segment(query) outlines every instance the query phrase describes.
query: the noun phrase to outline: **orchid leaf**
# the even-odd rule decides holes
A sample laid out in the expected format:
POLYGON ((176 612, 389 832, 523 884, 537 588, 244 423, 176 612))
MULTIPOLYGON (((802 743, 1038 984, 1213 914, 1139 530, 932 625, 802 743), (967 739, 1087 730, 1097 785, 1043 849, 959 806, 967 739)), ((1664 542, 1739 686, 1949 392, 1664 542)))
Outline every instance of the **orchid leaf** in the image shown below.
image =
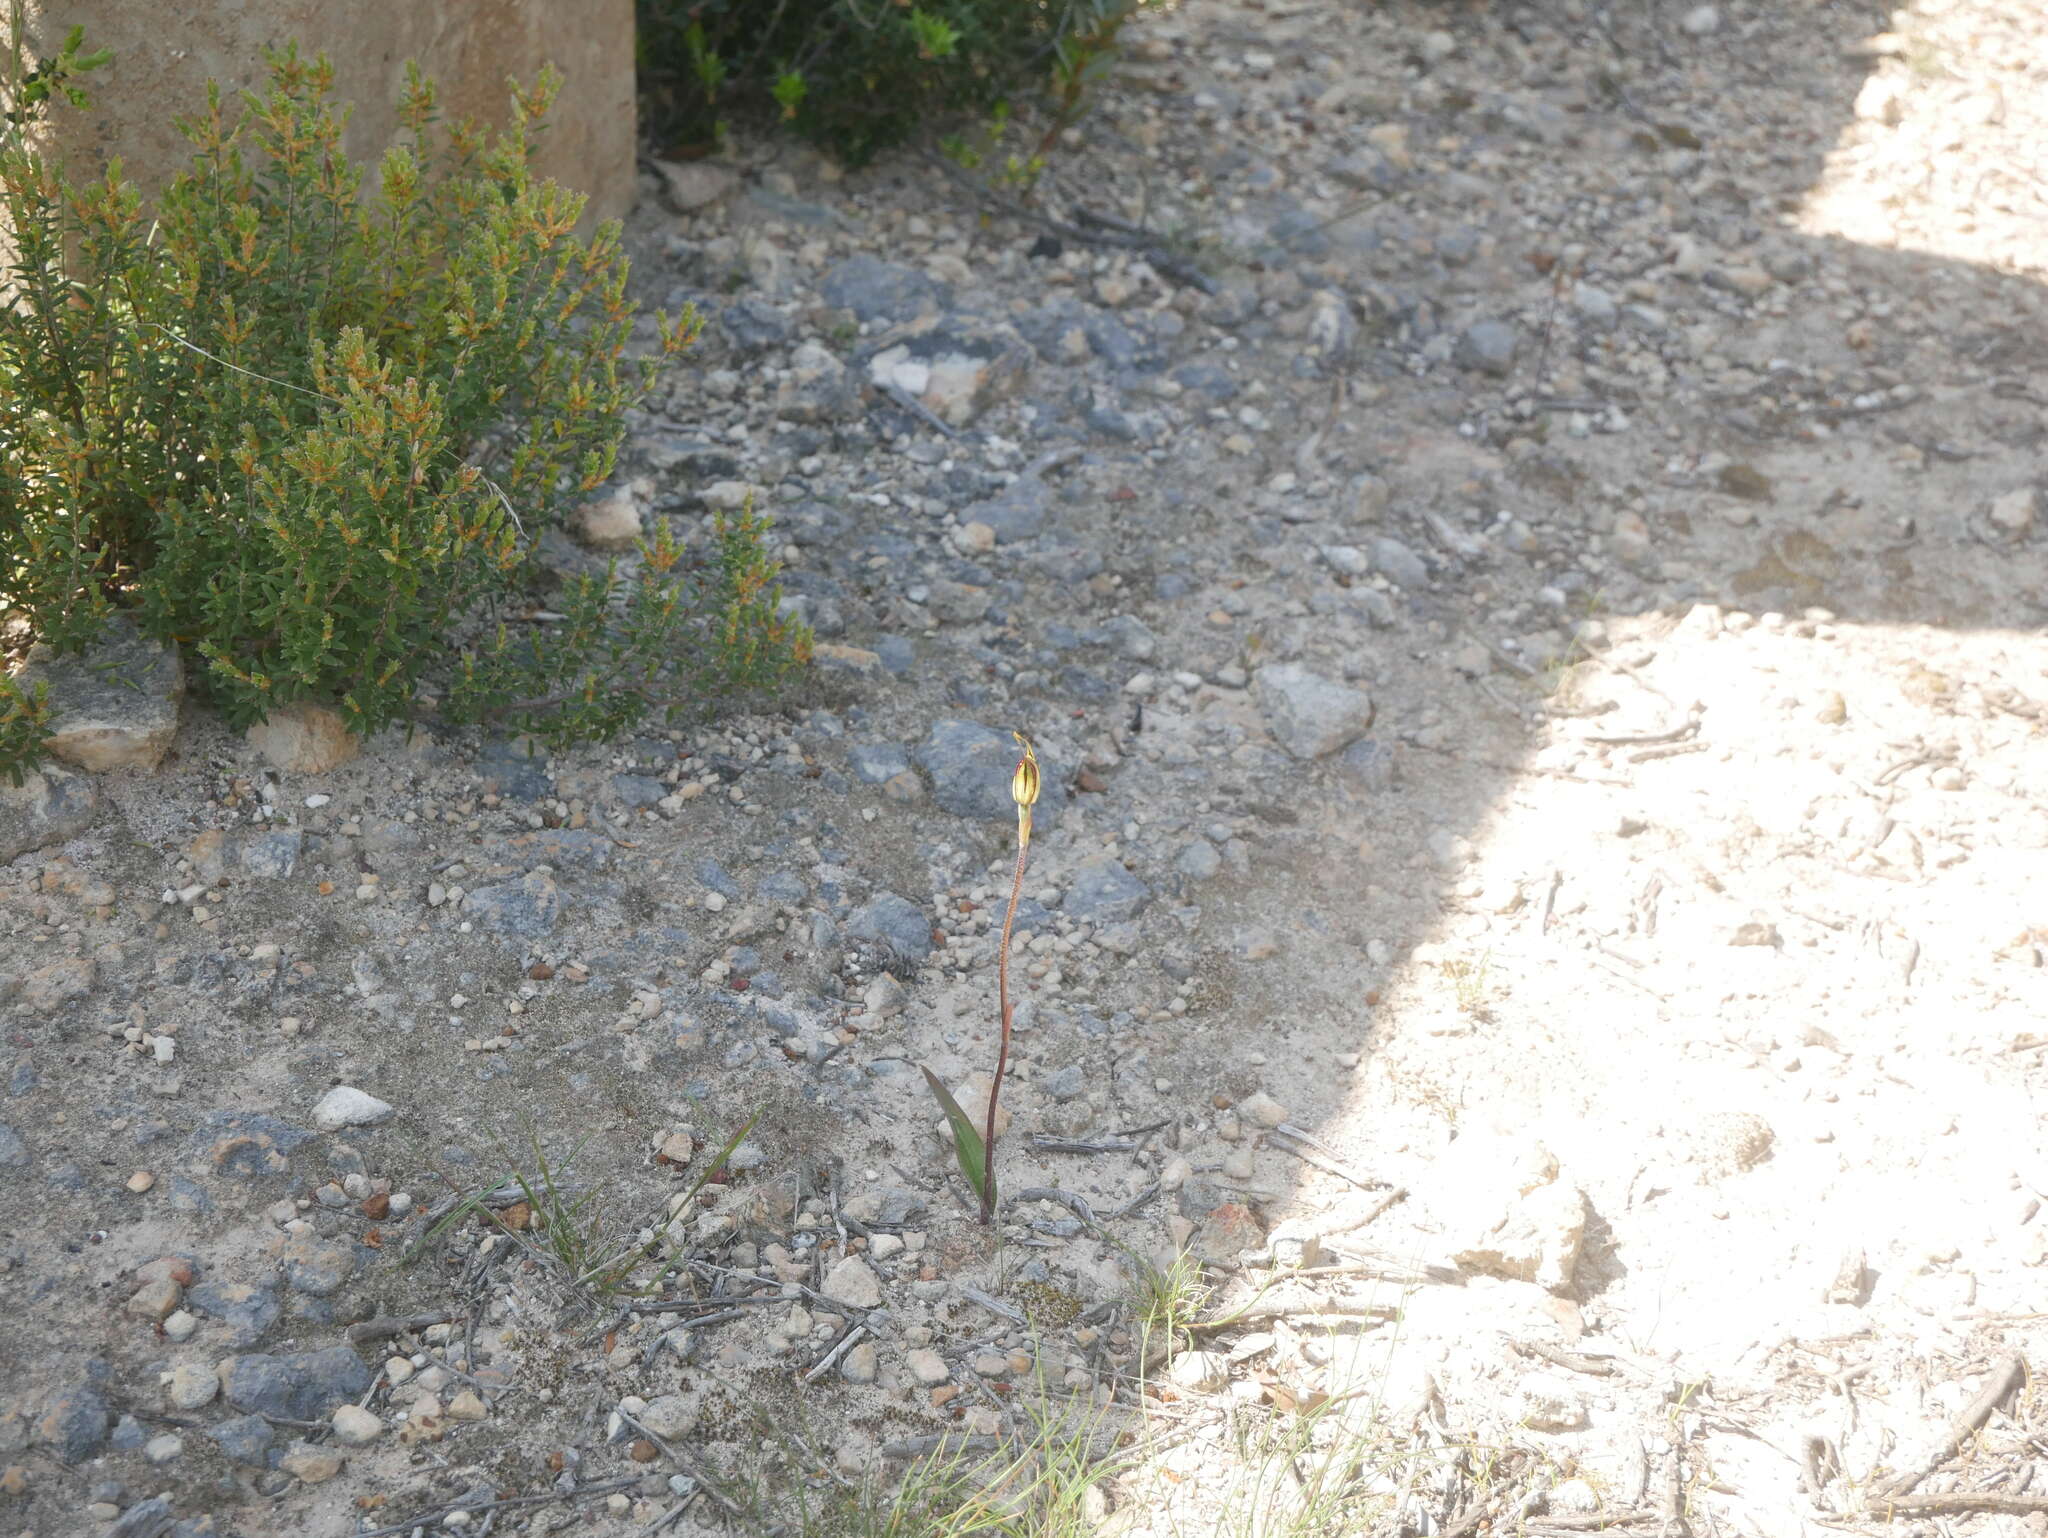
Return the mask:
POLYGON ((957 1162, 974 1192, 992 1206, 994 1195, 993 1181, 982 1136, 947 1088, 929 1068, 923 1068, 922 1072, 945 1113, 953 1134, 957 1162))

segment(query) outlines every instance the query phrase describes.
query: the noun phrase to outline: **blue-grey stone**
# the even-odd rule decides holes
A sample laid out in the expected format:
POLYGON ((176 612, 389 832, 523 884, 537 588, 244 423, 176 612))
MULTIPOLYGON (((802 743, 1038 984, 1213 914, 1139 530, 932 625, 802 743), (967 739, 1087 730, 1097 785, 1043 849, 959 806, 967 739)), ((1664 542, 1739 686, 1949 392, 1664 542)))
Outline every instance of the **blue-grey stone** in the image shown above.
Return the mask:
POLYGON ((1375 739, 1364 738, 1352 743, 1338 758, 1337 767, 1346 780, 1358 790, 1373 794, 1383 793, 1391 789, 1394 783, 1393 755, 1388 745, 1375 739))
POLYGON ((695 869, 696 878, 709 890, 731 900, 739 900, 743 894, 739 882, 714 858, 707 857, 699 861, 695 869))
POLYGON ((328 1239, 310 1233, 295 1236, 287 1242, 283 1257, 283 1268, 286 1281, 297 1292, 316 1297, 328 1297, 340 1290, 354 1272, 357 1261, 353 1245, 346 1238, 328 1239))
POLYGON ((1101 856, 1079 867, 1069 880, 1062 908, 1072 918, 1093 923, 1111 923, 1132 918, 1145 906, 1151 895, 1149 887, 1130 872, 1115 857, 1101 856))
MULTIPOLYGON (((1049 933, 1054 929, 1052 912, 1037 900, 1027 896, 1019 898, 1012 924, 1014 934, 1049 933)), ((993 921, 1000 927, 1001 919, 999 914, 993 921)))
POLYGON ((1113 698, 1117 692, 1115 686, 1097 675, 1075 666, 1061 668, 1057 678, 1057 686, 1060 692, 1085 702, 1098 704, 1113 698))
POLYGON ((876 894, 852 913, 846 931, 855 938, 885 945, 907 960, 920 961, 928 957, 932 950, 931 921, 921 907, 894 893, 885 891, 876 894))
POLYGON ((109 1446, 119 1452, 133 1452, 142 1448, 150 1437, 146 1427, 132 1415, 124 1414, 117 1420, 109 1437, 109 1446))
POLYGON ((905 637, 891 635, 878 638, 873 647, 883 667, 893 675, 902 676, 910 672, 915 660, 915 649, 913 643, 905 637))
POLYGON ((1454 352, 1454 361, 1463 367, 1496 376, 1505 376, 1512 369, 1519 342, 1518 334, 1512 326, 1499 320, 1487 319, 1473 323, 1459 336, 1454 352))
POLYGON ((464 911, 471 921, 483 928, 502 935, 525 938, 541 937, 552 931, 560 919, 563 903, 559 887, 549 876, 535 871, 518 880, 471 890, 465 899, 464 911))
POLYGON ((208 1215, 216 1209, 211 1195, 201 1185, 186 1176, 173 1174, 168 1180, 167 1187, 169 1204, 174 1211, 187 1215, 208 1215))
POLYGON ((33 1428, 35 1442, 50 1449, 60 1462, 73 1466, 95 1455, 106 1442, 112 1416, 106 1400, 92 1383, 67 1385, 51 1394, 44 1402, 33 1428))
POLYGON ((288 1355, 250 1354, 230 1358, 221 1371, 222 1394, 231 1406, 249 1413, 296 1420, 320 1420, 341 1403, 353 1401, 369 1387, 372 1374, 348 1346, 334 1346, 319 1350, 288 1355))
POLYGON ((765 900, 781 904, 793 904, 805 902, 809 894, 807 885, 801 876, 791 871, 774 871, 763 877, 758 886, 759 895, 765 900))
POLYGON ((231 1461, 253 1467, 266 1467, 267 1455, 276 1434, 261 1414, 246 1414, 220 1423, 208 1429, 207 1434, 231 1461))
POLYGON ((228 1325, 233 1345, 244 1346, 257 1344, 280 1316, 281 1306, 277 1288, 271 1284, 254 1285, 208 1280, 188 1289, 184 1297, 187 1306, 202 1315, 228 1325))
POLYGON ((1157 653, 1157 639, 1151 630, 1135 616, 1117 615, 1100 627, 1103 642, 1113 646, 1124 656, 1134 661, 1145 662, 1153 660, 1157 653))
POLYGON ((224 1110, 206 1114, 194 1131, 193 1142, 213 1172, 241 1181, 288 1177, 291 1172, 290 1155, 315 1134, 263 1113, 243 1110, 224 1110))
POLYGON ((858 780, 865 784, 881 784, 910 769, 911 765, 908 753, 901 745, 890 743, 856 744, 849 750, 849 766, 858 780))
POLYGON ((33 1093, 41 1086, 41 1078, 32 1060, 25 1055, 15 1062, 9 1078, 9 1093, 11 1097, 20 1098, 33 1093))
POLYGON ((76 836, 90 825, 99 801, 95 779, 48 764, 36 771, 25 774, 21 785, 15 787, 0 775, 0 863, 76 836))
POLYGON ((772 305, 760 299, 743 298, 723 308, 718 315, 718 327, 732 345, 735 352, 744 357, 754 356, 788 342, 793 334, 793 325, 790 319, 772 305))
POLYGON ((492 856, 505 862, 547 866, 553 869, 595 871, 607 869, 612 865, 617 846, 609 836, 589 829, 539 829, 510 838, 488 840, 485 848, 492 856))
MULTIPOLYGON (((937 721, 911 756, 932 780, 934 800, 942 809, 966 818, 1015 820, 1015 808, 1009 789, 1021 753, 1010 735, 968 720, 950 719, 937 721)), ((1040 795, 1034 815, 1037 827, 1055 827, 1066 800, 1065 775, 1042 750, 1038 753, 1041 769, 1040 795)))
POLYGON ((1038 1088, 1046 1097, 1063 1102, 1074 1100, 1085 1093, 1088 1086, 1088 1074, 1081 1064, 1068 1065, 1045 1076, 1038 1081, 1038 1088))
POLYGON ((1428 568, 1421 558, 1403 543, 1390 537, 1381 536, 1372 540, 1370 556, 1373 567, 1404 589, 1426 588, 1429 580, 1428 568))
POLYGON ((1101 400, 1094 400, 1084 410, 1084 419, 1089 428, 1102 437, 1118 442, 1136 442, 1140 436, 1136 426, 1115 404, 1101 400))
POLYGON ((1221 867, 1221 856, 1214 846, 1206 840, 1194 840, 1185 847, 1176 861, 1176 869, 1194 880, 1206 880, 1217 874, 1221 867))
POLYGON ((1117 369, 1132 368, 1139 360, 1145 344, 1112 313, 1091 309, 1082 327, 1093 352, 1117 369))
POLYGON ((519 800, 530 801, 552 796, 555 784, 547 771, 547 761, 544 757, 527 753, 524 748, 510 741, 500 741, 487 745, 478 759, 477 773, 485 791, 519 800))
POLYGON ((635 774, 622 773, 612 776, 613 790, 623 805, 630 809, 640 809, 655 806, 668 792, 662 782, 652 777, 635 774))
POLYGON ((1034 476, 1024 476, 988 499, 969 505, 957 514, 961 523, 980 522, 993 529, 999 544, 1009 544, 1033 538, 1043 530, 1047 521, 1052 494, 1045 482, 1034 476))
POLYGON ((820 277, 817 290, 828 306, 851 311, 860 321, 906 322, 928 310, 939 310, 951 301, 949 290, 922 273, 907 267, 882 261, 871 255, 859 254, 837 264, 820 277))
POLYGON ((24 1140, 13 1127, 0 1123, 0 1168, 26 1168, 31 1162, 31 1154, 24 1140))

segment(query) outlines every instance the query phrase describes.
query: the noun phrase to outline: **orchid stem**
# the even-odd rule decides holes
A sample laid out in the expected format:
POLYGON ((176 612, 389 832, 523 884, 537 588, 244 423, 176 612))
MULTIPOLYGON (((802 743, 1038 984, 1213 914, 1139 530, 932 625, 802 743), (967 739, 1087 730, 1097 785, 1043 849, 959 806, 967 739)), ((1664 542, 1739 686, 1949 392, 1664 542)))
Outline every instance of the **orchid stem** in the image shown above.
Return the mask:
POLYGON ((984 1132, 984 1187, 981 1193, 981 1223, 985 1226, 991 1222, 994 1209, 994 1154, 996 1142, 995 1124, 1000 1091, 1006 1068, 1012 1029, 1012 1007, 1009 996, 1008 973, 1011 936, 1025 868, 1028 843, 1020 839, 1011 891, 999 948, 999 993, 1000 1033, 999 1054, 991 1085, 984 1132))

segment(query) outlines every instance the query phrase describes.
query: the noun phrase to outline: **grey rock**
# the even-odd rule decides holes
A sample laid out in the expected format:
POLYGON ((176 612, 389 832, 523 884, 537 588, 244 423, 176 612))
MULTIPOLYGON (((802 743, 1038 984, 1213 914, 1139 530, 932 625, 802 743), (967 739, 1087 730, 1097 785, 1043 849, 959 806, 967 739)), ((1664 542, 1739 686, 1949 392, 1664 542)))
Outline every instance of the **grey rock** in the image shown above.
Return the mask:
MULTIPOLYGON (((1009 790, 1020 752, 1012 736, 970 721, 949 719, 936 722, 911 756, 932 781, 934 801, 944 810, 966 818, 1014 820, 1015 808, 1009 790)), ((1066 801, 1065 776, 1040 747, 1038 754, 1041 766, 1041 790, 1034 816, 1037 827, 1053 828, 1066 801)))
POLYGON ((917 317, 921 312, 943 308, 950 300, 950 290, 927 276, 908 267, 882 261, 872 255, 860 254, 841 262, 824 273, 817 284, 820 295, 833 308, 849 310, 861 321, 905 322, 917 317))
POLYGON ((280 1317, 281 1304, 276 1287, 270 1284, 254 1285, 208 1280, 188 1289, 184 1297, 187 1308, 229 1326, 233 1345, 245 1346, 257 1344, 280 1317))
POLYGON ((1222 857, 1215 847, 1206 840, 1193 840, 1184 848, 1175 863, 1175 869, 1194 880, 1206 880, 1215 876, 1221 869, 1222 857))
POLYGON ((288 1355, 251 1354, 232 1357, 221 1368, 222 1393, 231 1406, 253 1414, 299 1420, 322 1419, 340 1404, 354 1401, 371 1385, 371 1373, 348 1346, 334 1346, 319 1350, 288 1355))
POLYGON ((275 1433, 262 1415, 251 1413, 224 1421, 208 1429, 207 1434, 231 1461, 253 1467, 265 1467, 269 1450, 275 1438, 275 1433))
POLYGON ((1112 856, 1102 856, 1081 866, 1073 874, 1068 883, 1063 909, 1071 917, 1091 923, 1113 923, 1132 918, 1145 907, 1151 895, 1150 888, 1112 856))
POLYGON ((793 334, 793 325, 790 319, 772 304, 756 298, 742 298, 721 310, 718 317, 719 328, 739 357, 752 357, 787 343, 793 334))
POLYGON ((32 1157, 24 1140, 16 1129, 0 1123, 0 1168, 26 1169, 32 1162, 32 1157))
POLYGON ((517 742, 501 741, 487 745, 477 763, 478 776, 485 791, 519 800, 530 801, 552 796, 555 784, 547 771, 547 760, 544 755, 530 754, 517 742))
POLYGON ((23 783, 16 787, 0 775, 0 864, 26 853, 60 843, 87 830, 98 807, 98 791, 96 782, 51 764, 24 775, 23 783))
POLYGON ((847 932, 855 938, 885 945, 899 955, 913 962, 921 961, 932 953, 931 920, 919 906, 894 893, 885 891, 877 894, 854 911, 847 922, 847 932))
POLYGON ((696 877, 707 889, 731 900, 739 900, 743 894, 741 886, 723 866, 715 859, 708 857, 699 861, 695 869, 696 877))
POLYGON ((284 1274, 289 1285, 298 1292, 312 1297, 328 1297, 339 1291, 354 1273, 356 1266, 355 1246, 346 1239, 328 1239, 312 1233, 301 1233, 288 1240, 282 1258, 284 1274))
POLYGON ((1429 579, 1428 568, 1421 558, 1403 543, 1390 537, 1381 536, 1373 540, 1370 549, 1372 566, 1406 590, 1427 587, 1429 579))
POLYGON ((960 523, 979 522, 993 528, 998 544, 1011 544, 1036 537, 1046 526, 1052 494, 1050 488, 1039 478, 1028 476, 1019 479, 994 496, 963 509, 959 515, 960 523))
POLYGON ((609 837, 591 830, 562 828, 538 830, 509 839, 493 839, 485 846, 491 854, 509 863, 519 862, 531 865, 544 865, 554 870, 596 871, 610 868, 618 846, 609 837))
POLYGON ((1353 190, 1388 192, 1398 189, 1403 179, 1402 174, 1386 157, 1371 149, 1338 157, 1326 163, 1325 170, 1339 183, 1353 190))
POLYGON ((468 892, 463 911, 482 928, 510 937, 533 938, 549 934, 560 920, 563 902, 560 890, 551 877, 535 871, 517 881, 488 886, 468 892))
MULTIPOLYGON (((161 1538, 174 1524, 174 1508, 171 1496, 166 1494, 152 1497, 129 1507, 114 1526, 108 1531, 107 1538, 161 1538)), ((149 1461, 155 1464, 171 1462, 177 1454, 172 1452, 169 1456, 150 1456, 149 1461)), ((161 1440, 177 1441, 175 1437, 161 1440)))
POLYGON ((980 621, 987 613, 991 604, 991 595, 986 587, 938 579, 930 584, 929 608, 942 620, 954 624, 971 624, 980 621))
POLYGON ((95 642, 78 655, 61 656, 45 645, 33 646, 18 681, 24 689, 47 685, 52 715, 48 752, 60 760, 94 772, 125 767, 155 769, 175 736, 185 677, 177 650, 145 637, 129 619, 117 616, 95 642))
POLYGON ((809 887, 801 876, 791 871, 775 871, 768 874, 760 880, 758 887, 760 897, 767 901, 783 904, 800 904, 808 898, 809 887))
POLYGON ((188 1215, 208 1215, 215 1211, 215 1204, 210 1194, 200 1185, 186 1176, 173 1174, 168 1181, 168 1201, 173 1211, 188 1215))
POLYGON ((335 1085, 324 1094, 312 1111, 314 1124, 321 1132, 333 1132, 348 1127, 360 1127, 378 1125, 390 1119, 396 1113, 391 1105, 357 1088, 346 1085, 335 1085))
POLYGON ((655 806, 668 792, 662 782, 650 776, 621 773, 612 776, 612 788, 621 803, 629 809, 641 809, 655 806))
POLYGON ((1393 755, 1388 745, 1375 739, 1361 738, 1348 746, 1338 758, 1337 767, 1344 780, 1357 790, 1370 794, 1382 794, 1392 789, 1395 781, 1393 755))
POLYGON ((856 744, 849 750, 849 766, 858 780, 865 784, 881 784, 911 769, 909 755, 901 745, 890 743, 856 744))
POLYGON ((824 1298, 857 1309, 872 1309, 880 1306, 883 1298, 879 1277, 865 1259, 857 1254, 840 1259, 826 1274, 821 1290, 824 1298))
POLYGON ((1619 319, 1619 307, 1611 294, 1597 286, 1581 281, 1575 285, 1572 294, 1572 305, 1585 321, 1594 328, 1602 330, 1612 329, 1619 319))
POLYGON ((1502 321, 1488 319, 1473 323, 1459 337, 1453 355, 1459 366, 1495 376, 1505 376, 1512 368, 1519 344, 1518 334, 1512 326, 1502 321))
POLYGON ((96 1454, 105 1444, 113 1417, 107 1403, 97 1388, 88 1382, 60 1388, 45 1400, 33 1428, 34 1442, 50 1449, 59 1462, 75 1466, 96 1454))
POLYGON ((818 424, 853 421, 864 412, 859 376, 821 344, 805 343, 792 356, 789 371, 777 386, 776 414, 791 422, 818 424))
POLYGON ((895 390, 917 400, 926 410, 953 427, 964 427, 995 404, 1017 393, 1036 359, 1029 344, 1010 326, 966 316, 927 318, 889 332, 859 357, 861 376, 878 387, 895 390))
POLYGON ((1043 1077, 1037 1086, 1045 1096, 1056 1101, 1064 1102, 1073 1100, 1084 1094, 1088 1086, 1088 1075, 1081 1064, 1070 1064, 1043 1077))
POLYGON ((1157 654, 1157 640, 1154 634, 1141 620, 1129 615, 1119 615, 1107 622, 1102 629, 1121 654, 1134 661, 1147 662, 1154 660, 1157 654))
POLYGON ((1334 753, 1364 734, 1373 721, 1374 707, 1368 694, 1318 675, 1297 664, 1278 664, 1259 669, 1254 680, 1255 696, 1271 730, 1284 748, 1297 759, 1310 760, 1334 753))
POLYGON ((1179 368, 1174 375, 1175 380, 1186 390, 1197 392, 1219 402, 1231 401, 1240 393, 1240 387, 1235 377, 1222 364, 1207 360, 1197 360, 1179 368))
POLYGON ((1373 587, 1355 587, 1346 595, 1349 606, 1373 629, 1389 629, 1395 624, 1397 616, 1393 601, 1384 593, 1373 587))
POLYGON ((915 661, 915 648, 911 641, 901 636, 882 636, 876 640, 874 651, 882 667, 893 675, 902 676, 909 673, 915 661))
POLYGON ((225 1110, 208 1113, 195 1130, 194 1141, 212 1172, 236 1179, 256 1179, 290 1175, 289 1155, 315 1134, 257 1111, 225 1110))
POLYGON ((1091 308, 1086 313, 1082 328, 1092 351, 1115 369, 1122 370, 1133 368, 1142 360, 1146 344, 1113 313, 1091 308))

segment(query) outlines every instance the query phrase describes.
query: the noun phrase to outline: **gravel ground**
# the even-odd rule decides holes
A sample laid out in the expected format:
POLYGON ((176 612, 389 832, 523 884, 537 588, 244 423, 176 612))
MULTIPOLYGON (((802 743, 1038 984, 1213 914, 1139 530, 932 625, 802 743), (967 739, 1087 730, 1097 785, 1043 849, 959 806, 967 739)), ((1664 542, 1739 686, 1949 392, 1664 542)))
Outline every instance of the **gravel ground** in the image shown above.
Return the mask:
POLYGON ((2041 1531, 2043 1330, 2048 784, 2044 419, 2048 20, 2001 0, 1855 4, 1356 6, 1194 0, 1137 28, 1131 58, 1026 208, 918 155, 847 177, 780 140, 648 185, 630 231, 646 301, 701 305, 706 341, 635 423, 617 492, 548 549, 569 570, 657 518, 690 537, 751 492, 778 517, 789 599, 817 630, 820 665, 774 710, 554 758, 433 726, 317 771, 318 734, 235 737, 146 656, 126 704, 74 679, 83 755, 168 752, 155 769, 53 770, 0 803, 0 996, 10 1055, 0 1112, 0 1518, 26 1535, 764 1530, 743 1490, 831 1492, 949 1431, 997 1439, 1041 1401, 1145 1437, 1089 1499, 1099 1531, 1122 1533, 2041 1531), (1014 953, 1020 993, 999 1240, 976 1225, 919 1066, 970 1094, 994 1058, 995 945, 1010 875, 1012 728, 1031 734, 1047 773, 1014 953), (1147 1349, 1132 1294, 1182 1251, 1205 1261, 1215 1327, 1147 1349), (1360 1459, 1341 1522, 1311 1526, 1303 1482, 1261 1484, 1287 1435, 1360 1459))

